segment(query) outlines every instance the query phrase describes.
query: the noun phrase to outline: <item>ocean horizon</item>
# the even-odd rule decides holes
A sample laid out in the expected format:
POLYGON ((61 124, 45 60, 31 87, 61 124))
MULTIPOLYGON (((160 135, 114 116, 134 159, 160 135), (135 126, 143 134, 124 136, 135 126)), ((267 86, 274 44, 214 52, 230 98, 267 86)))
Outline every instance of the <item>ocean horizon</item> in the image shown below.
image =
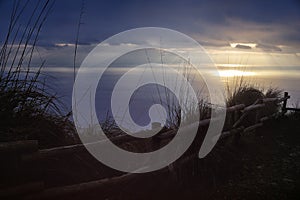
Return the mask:
MULTIPOLYGON (((285 67, 277 66, 248 66, 238 67, 218 66, 219 72, 221 80, 224 84, 224 86, 229 85, 232 89, 234 86, 234 80, 243 78, 244 83, 253 85, 264 90, 271 88, 280 90, 283 92, 288 92, 291 97, 287 103, 287 107, 299 107, 300 103, 300 91, 299 87, 300 83, 300 66, 285 67)), ((72 94, 74 79, 73 68, 52 68, 48 71, 46 67, 44 72, 48 78, 47 84, 55 91, 60 100, 67 109, 67 111, 71 111, 72 99, 72 94)), ((153 95, 156 91, 153 87, 143 87, 147 88, 139 91, 139 95, 135 95, 136 101, 133 102, 134 105, 130 108, 132 116, 136 123, 143 126, 148 124, 150 119, 148 113, 149 105, 160 102, 153 102, 153 95)), ((98 87, 96 94, 96 111, 98 116, 98 120, 101 121, 105 120, 107 113, 111 113, 110 105, 111 91, 114 86, 112 82, 119 77, 112 75, 105 78, 104 82, 106 86, 107 91, 99 91, 98 87)), ((203 99, 207 98, 208 94, 205 90, 202 94, 203 99)))

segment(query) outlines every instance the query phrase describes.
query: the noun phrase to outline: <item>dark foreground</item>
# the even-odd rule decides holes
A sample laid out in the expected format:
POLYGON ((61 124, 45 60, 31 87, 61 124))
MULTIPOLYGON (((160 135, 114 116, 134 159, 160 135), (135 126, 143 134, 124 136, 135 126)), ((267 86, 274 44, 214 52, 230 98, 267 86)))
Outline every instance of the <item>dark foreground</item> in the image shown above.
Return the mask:
MULTIPOLYGON (((300 115, 295 115, 288 117, 284 117, 266 122, 264 126, 255 132, 250 133, 241 137, 237 144, 230 138, 220 141, 209 155, 203 159, 194 158, 183 164, 176 164, 153 173, 131 175, 123 181, 116 181, 109 179, 109 183, 101 186, 87 187, 83 183, 90 183, 96 180, 112 177, 117 177, 123 174, 103 166, 86 152, 76 152, 72 155, 48 158, 31 168, 32 178, 37 175, 37 180, 43 180, 44 187, 49 191, 45 197, 52 199, 163 199, 300 199, 300 193, 300 115), (72 186, 76 185, 79 192, 68 192, 68 185, 72 186), (55 188, 59 188, 65 195, 54 195, 55 188)), ((24 196, 25 199, 31 198, 40 199, 38 190, 34 195, 24 196)), ((15 178, 22 180, 22 176, 31 176, 30 174, 21 174, 15 178)), ((21 195, 12 199, 22 199, 21 195)), ((10 179, 6 182, 15 181, 10 179)))
MULTIPOLYGON (((300 199, 300 121, 297 117, 292 119, 288 118, 279 119, 268 123, 256 133, 242 137, 239 144, 235 147, 224 145, 224 148, 217 147, 216 150, 219 155, 223 157, 215 156, 217 160, 221 158, 221 161, 211 162, 219 165, 210 167, 215 169, 216 178, 212 173, 210 177, 206 177, 207 185, 204 180, 192 186, 179 187, 174 190, 162 190, 161 193, 154 193, 150 192, 148 199, 207 199, 300 199), (222 173, 226 173, 223 177, 222 173)), ((136 195, 132 194, 130 195, 125 192, 122 193, 117 198, 132 198, 136 195)))
POLYGON ((296 119, 293 120, 285 118, 267 124, 259 133, 259 137, 251 136, 243 138, 240 145, 241 150, 243 154, 240 159, 242 166, 237 173, 231 177, 223 184, 216 188, 211 197, 213 199, 300 199, 300 139, 300 121, 296 119))
POLYGON ((97 190, 78 195, 77 198, 82 199, 88 198, 93 199, 300 199, 300 193, 300 123, 299 116, 289 118, 285 117, 275 120, 266 123, 263 128, 254 133, 243 136, 237 145, 232 145, 232 141, 228 140, 217 145, 208 157, 202 160, 198 160, 193 164, 188 164, 180 169, 176 168, 174 173, 170 173, 164 174, 154 173, 139 175, 131 181, 119 186, 113 188, 107 188, 101 191, 97 190))

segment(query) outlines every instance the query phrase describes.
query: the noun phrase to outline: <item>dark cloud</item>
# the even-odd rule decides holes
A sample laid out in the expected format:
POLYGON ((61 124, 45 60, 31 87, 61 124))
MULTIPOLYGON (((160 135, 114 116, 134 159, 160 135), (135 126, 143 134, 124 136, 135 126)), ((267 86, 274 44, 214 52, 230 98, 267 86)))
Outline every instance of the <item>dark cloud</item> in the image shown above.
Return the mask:
MULTIPOLYGON (((299 49, 300 43, 300 3, 296 0, 275 0, 271 1, 251 0, 239 1, 241 0, 230 0, 226 1, 220 0, 213 1, 209 0, 176 0, 154 1, 132 0, 125 1, 117 0, 103 0, 99 1, 85 0, 84 13, 82 17, 82 25, 80 30, 79 39, 80 44, 85 45, 96 44, 117 33, 133 28, 149 26, 154 26, 174 29, 189 35, 193 37, 203 45, 216 47, 223 46, 227 46, 233 42, 246 42, 260 43, 259 48, 280 51, 277 46, 284 45, 293 46, 299 49)), ((56 1, 53 10, 40 34, 38 44, 46 48, 54 48, 57 43, 74 44, 76 39, 76 33, 82 2, 82 0, 67 1, 67 0, 56 1)), ((7 28, 13 1, 5 0, 0 2, 0 26, 2 30, 7 28)), ((20 23, 24 25, 30 14, 25 12, 21 19, 20 23)), ((33 9, 34 5, 37 0, 32 0, 28 9, 33 9)), ((3 41, 5 32, 0 31, 0 42, 3 41)), ((249 47, 239 46, 237 48, 247 48, 249 47)))
POLYGON ((253 49, 249 46, 240 44, 238 44, 234 47, 236 48, 243 49, 253 49))

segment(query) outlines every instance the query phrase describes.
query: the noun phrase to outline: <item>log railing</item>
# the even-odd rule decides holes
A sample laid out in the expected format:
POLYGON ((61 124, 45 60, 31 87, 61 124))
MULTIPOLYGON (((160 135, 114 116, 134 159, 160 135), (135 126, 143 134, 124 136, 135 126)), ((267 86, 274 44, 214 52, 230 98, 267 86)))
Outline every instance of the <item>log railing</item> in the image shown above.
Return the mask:
MULTIPOLYGON (((26 170, 32 170, 39 160, 59 155, 64 155, 73 154, 85 150, 85 146, 82 144, 71 145, 39 150, 37 141, 27 140, 28 141, 23 141, 0 143, 0 159, 4 166, 16 168, 11 172, 18 172, 16 175, 23 176, 28 174, 26 170), (7 157, 7 155, 14 156, 13 159, 7 157), (21 174, 19 172, 18 169, 22 167, 21 174)), ((25 196, 29 199, 44 199, 58 197, 88 190, 94 188, 100 188, 103 186, 110 186, 127 182, 138 176, 132 172, 121 176, 103 179, 79 184, 54 188, 44 188, 43 181, 38 181, 37 178, 31 180, 31 177, 26 178, 20 182, 14 184, 18 186, 7 187, 0 189, 0 199, 11 197, 25 196)), ((235 105, 227 108, 226 110, 228 117, 230 114, 234 122, 230 129, 223 131, 219 139, 221 140, 230 136, 234 136, 235 140, 233 141, 237 142, 243 134, 255 130, 263 125, 263 123, 279 113, 273 113, 267 116, 261 116, 260 112, 268 103, 282 103, 281 113, 283 114, 290 110, 300 110, 295 108, 287 108, 287 101, 290 97, 286 91, 283 98, 266 98, 257 100, 254 104, 247 106, 243 104, 235 105), (255 123, 247 127, 243 126, 243 122, 250 113, 256 113, 255 123)), ((155 139, 156 141, 154 145, 157 145, 157 141, 170 139, 177 133, 171 130, 160 134, 155 139)), ((127 142, 133 139, 124 135, 109 139, 118 143, 127 142)), ((196 157, 198 152, 179 160, 179 164, 188 162, 196 157)), ((199 122, 199 126, 207 126, 215 120, 218 119, 204 119, 199 122)), ((166 173, 173 169, 170 167, 159 171, 159 173, 166 173)), ((90 143, 84 145, 92 145, 99 144, 104 141, 100 141, 96 142, 90 143)), ((6 173, 3 168, 1 173, 6 173)))

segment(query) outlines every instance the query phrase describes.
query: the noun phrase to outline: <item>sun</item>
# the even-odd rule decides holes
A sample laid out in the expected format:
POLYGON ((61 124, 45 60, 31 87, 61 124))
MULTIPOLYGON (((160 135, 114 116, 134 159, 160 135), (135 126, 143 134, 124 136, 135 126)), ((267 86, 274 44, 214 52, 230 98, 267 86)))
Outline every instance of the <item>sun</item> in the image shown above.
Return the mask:
POLYGON ((235 70, 219 70, 219 73, 220 77, 230 77, 245 76, 254 76, 257 74, 254 72, 245 71, 235 70))

